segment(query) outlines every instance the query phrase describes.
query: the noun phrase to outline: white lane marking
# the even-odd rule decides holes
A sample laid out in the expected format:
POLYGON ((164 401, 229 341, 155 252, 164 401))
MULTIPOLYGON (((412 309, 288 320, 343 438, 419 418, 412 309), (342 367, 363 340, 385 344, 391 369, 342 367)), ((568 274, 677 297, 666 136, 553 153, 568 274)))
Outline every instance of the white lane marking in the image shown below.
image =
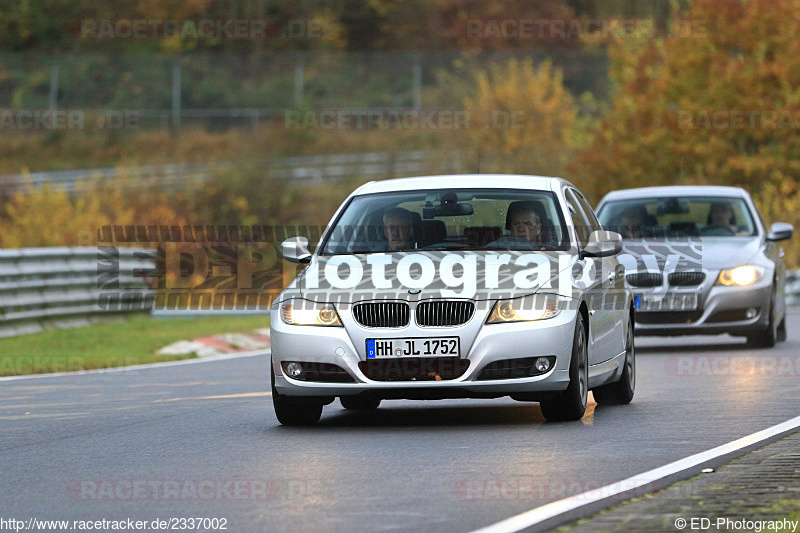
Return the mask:
POLYGON ((134 371, 142 369, 160 368, 187 365, 262 355, 269 355, 272 351, 269 349, 226 354, 222 354, 215 356, 147 364, 99 369, 52 373, 44 374, 36 374, 16 376, 0 377, 0 382, 47 378, 82 375, 90 375, 134 371))
POLYGON ((506 533, 515 532, 531 527, 568 512, 599 501, 652 484, 657 481, 725 455, 758 443, 780 434, 800 427, 800 415, 782 423, 703 452, 698 453, 608 486, 592 490, 538 507, 474 531, 473 533, 506 533))

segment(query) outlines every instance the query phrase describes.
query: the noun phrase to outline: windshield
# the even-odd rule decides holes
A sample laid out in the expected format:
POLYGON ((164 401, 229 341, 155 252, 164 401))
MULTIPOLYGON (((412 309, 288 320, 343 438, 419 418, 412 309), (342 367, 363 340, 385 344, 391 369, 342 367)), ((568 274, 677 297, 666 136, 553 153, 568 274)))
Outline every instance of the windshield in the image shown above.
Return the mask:
POLYGON ((698 237, 737 237, 758 235, 750 210, 743 199, 732 197, 670 197, 666 198, 634 199, 613 201, 603 204, 597 216, 606 229, 620 232, 625 239, 652 239, 698 237))
POLYGON ((570 245, 566 225, 553 193, 544 191, 447 189, 441 190, 407 191, 366 195, 354 197, 336 220, 321 249, 321 255, 427 250, 568 250, 570 245))

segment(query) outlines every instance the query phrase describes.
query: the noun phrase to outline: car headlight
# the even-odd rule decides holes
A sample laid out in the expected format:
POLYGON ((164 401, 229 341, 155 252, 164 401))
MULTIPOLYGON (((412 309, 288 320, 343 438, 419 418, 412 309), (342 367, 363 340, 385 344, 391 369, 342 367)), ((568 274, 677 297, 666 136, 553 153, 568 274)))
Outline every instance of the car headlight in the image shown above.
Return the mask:
POLYGON ((716 285, 735 286, 748 286, 760 280, 763 276, 765 270, 762 266, 746 265, 730 269, 722 270, 717 278, 716 285))
POLYGON ((487 320, 487 324, 542 320, 554 317, 559 313, 560 309, 558 296, 549 294, 541 294, 512 299, 498 300, 489 316, 487 320))
POLYGON ((337 326, 341 328, 342 324, 333 305, 314 302, 307 300, 297 299, 293 299, 282 302, 280 306, 280 314, 282 319, 286 324, 293 325, 320 326, 337 326))

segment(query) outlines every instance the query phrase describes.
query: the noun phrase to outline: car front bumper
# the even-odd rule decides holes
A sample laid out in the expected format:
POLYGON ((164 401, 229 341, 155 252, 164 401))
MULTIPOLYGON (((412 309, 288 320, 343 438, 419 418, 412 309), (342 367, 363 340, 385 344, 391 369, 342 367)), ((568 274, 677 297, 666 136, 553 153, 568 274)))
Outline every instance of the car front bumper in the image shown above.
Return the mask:
POLYGON ((577 311, 565 308, 554 318, 539 321, 504 324, 484 324, 487 313, 477 313, 467 325, 456 327, 424 328, 412 325, 402 329, 379 329, 365 330, 342 315, 345 327, 294 326, 285 324, 277 311, 272 311, 271 326, 272 370, 275 377, 275 388, 279 394, 294 396, 336 396, 368 394, 383 398, 432 398, 493 397, 508 395, 564 390, 569 384, 569 366, 577 311), (459 335, 461 346, 461 358, 469 361, 468 369, 458 378, 438 381, 379 381, 370 379, 359 369, 359 362, 366 361, 365 338, 445 337, 459 335), (487 364, 501 360, 535 357, 537 356, 555 356, 555 364, 544 374, 523 378, 482 380, 476 379, 487 364), (344 369, 352 379, 352 383, 333 383, 292 379, 284 373, 281 363, 287 361, 334 364, 344 369))
POLYGON ((653 336, 718 334, 745 335, 763 330, 768 326, 770 306, 773 288, 771 280, 767 279, 748 287, 741 287, 712 285, 703 292, 701 307, 695 313, 687 312, 674 313, 657 311, 649 312, 636 311, 636 334, 653 336), (746 317, 747 310, 755 310, 755 315, 751 319, 746 317))

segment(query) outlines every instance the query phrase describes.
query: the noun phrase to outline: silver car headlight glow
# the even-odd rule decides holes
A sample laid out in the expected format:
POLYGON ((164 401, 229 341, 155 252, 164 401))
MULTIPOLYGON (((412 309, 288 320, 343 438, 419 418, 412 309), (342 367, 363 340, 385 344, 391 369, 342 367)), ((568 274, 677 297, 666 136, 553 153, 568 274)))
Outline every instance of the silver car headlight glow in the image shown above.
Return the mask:
POLYGON ((319 303, 301 299, 292 299, 280 303, 280 314, 284 323, 291 325, 318 326, 326 326, 343 327, 338 315, 333 304, 319 303))
POLYGON ((757 282, 763 277, 765 270, 763 267, 755 265, 745 265, 730 269, 722 270, 717 278, 716 285, 733 286, 747 286, 757 282))
POLYGON ((486 323, 490 324, 516 322, 544 320, 554 317, 560 312, 559 296, 550 294, 537 294, 524 297, 497 301, 486 323))

